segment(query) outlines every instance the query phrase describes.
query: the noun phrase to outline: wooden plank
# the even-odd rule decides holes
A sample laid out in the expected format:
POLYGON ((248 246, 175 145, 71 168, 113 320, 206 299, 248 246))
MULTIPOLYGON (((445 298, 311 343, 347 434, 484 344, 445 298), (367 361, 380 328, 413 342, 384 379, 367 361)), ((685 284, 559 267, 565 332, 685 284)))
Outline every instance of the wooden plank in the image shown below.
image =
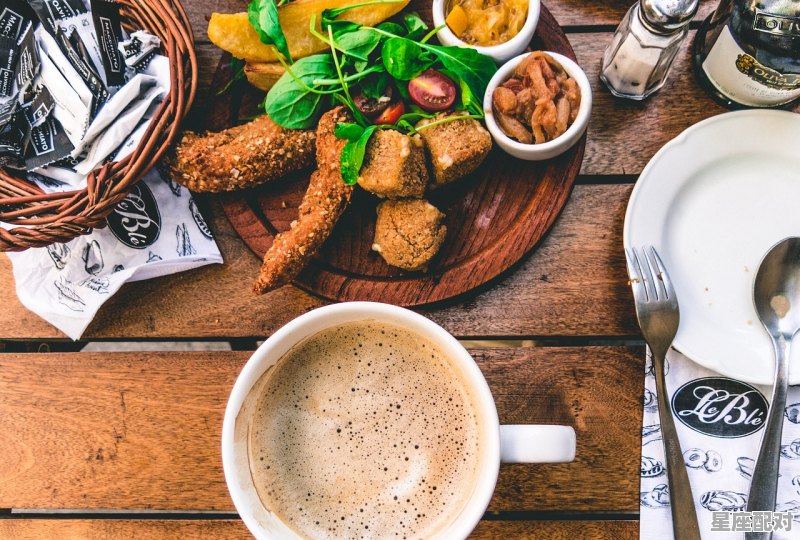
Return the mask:
MULTIPOLYGON (((544 0, 543 4, 547 6, 560 24, 567 27, 583 27, 601 25, 613 28, 619 24, 633 3, 627 0, 605 0, 598 2, 588 2, 584 0, 544 0)), ((712 13, 718 4, 717 0, 700 0, 700 6, 694 20, 699 22, 712 13)))
MULTIPOLYGON (((491 337, 631 335, 638 333, 626 280, 622 248, 622 222, 631 187, 627 185, 585 185, 575 187, 570 201, 551 232, 529 258, 484 291, 469 293, 463 299, 435 309, 421 310, 456 335, 463 337, 491 337)), ((259 262, 237 237, 219 208, 214 208, 212 224, 226 263, 126 286, 106 303, 85 334, 84 339, 140 339, 265 337, 299 314, 323 304, 321 300, 290 286, 264 296, 254 296, 249 288, 258 271, 259 262)), ((0 287, 0 339, 59 339, 64 335, 19 304, 13 286, 0 287)), ((0 255, 0 282, 12 284, 13 280, 8 259, 0 255)))
MULTIPOLYGON (((242 540, 252 538, 242 522, 238 520, 145 520, 123 519, 0 519, 0 537, 21 540, 37 540, 44 538, 81 539, 85 538, 100 539, 105 538, 147 540, 163 540, 170 539, 193 540, 209 539, 242 540)), ((638 521, 482 521, 470 537, 476 540, 534 539, 543 538, 554 540, 633 540, 638 538, 638 521)))
POLYGON ((16 519, 0 519, 0 537, 18 540, 40 540, 44 538, 57 538, 67 540, 91 539, 96 540, 104 539, 125 540, 204 540, 208 539, 221 540, 248 540, 252 538, 244 523, 237 519, 221 520, 114 519, 16 519))
POLYGON ((482 521, 475 530, 471 538, 485 540, 538 540, 542 539, 553 540, 639 540, 639 521, 577 521, 482 521))
MULTIPOLYGON (((583 27, 596 25, 615 26, 619 23, 632 4, 631 0, 606 0, 590 2, 583 0, 544 0, 544 4, 552 13, 560 25, 568 27, 583 27)), ((234 12, 245 11, 247 3, 243 0, 206 0, 202 2, 184 1, 184 6, 188 13, 194 32, 196 41, 207 41, 207 17, 213 12, 230 13, 234 12)), ((700 7, 695 19, 699 21, 712 12, 718 3, 714 0, 701 0, 700 7)))
MULTIPOLYGON (((32 509, 229 511, 233 509, 224 481, 219 453, 222 416, 230 389, 248 354, 239 352, 214 353, 0 354, 0 485, 0 508, 32 509)), ((620 348, 531 348, 523 349, 473 349, 473 354, 491 386, 502 423, 561 423, 575 427, 578 443, 576 462, 568 464, 503 466, 490 511, 636 511, 638 507, 643 349, 620 348)))

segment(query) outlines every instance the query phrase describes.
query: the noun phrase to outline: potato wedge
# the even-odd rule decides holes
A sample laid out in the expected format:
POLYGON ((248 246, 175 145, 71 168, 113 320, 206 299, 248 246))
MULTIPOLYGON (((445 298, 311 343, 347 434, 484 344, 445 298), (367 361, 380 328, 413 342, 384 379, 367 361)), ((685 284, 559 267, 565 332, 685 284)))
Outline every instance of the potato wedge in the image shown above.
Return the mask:
POLYGON ((285 68, 280 63, 263 63, 247 62, 244 67, 244 72, 249 82, 257 88, 268 92, 285 72, 285 68))
MULTIPOLYGON (((209 21, 208 34, 210 40, 220 48, 229 52, 235 57, 251 62, 277 62, 278 58, 273 47, 263 44, 249 23, 247 13, 225 14, 213 13, 209 21)), ((363 0, 296 0, 278 9, 279 18, 293 59, 305 57, 324 50, 328 47, 309 33, 311 15, 316 14, 318 21, 322 10, 330 8, 336 8, 363 2, 363 0)), ((409 0, 403 0, 396 3, 379 4, 356 8, 343 14, 340 18, 366 25, 373 26, 401 11, 407 5, 409 0)))

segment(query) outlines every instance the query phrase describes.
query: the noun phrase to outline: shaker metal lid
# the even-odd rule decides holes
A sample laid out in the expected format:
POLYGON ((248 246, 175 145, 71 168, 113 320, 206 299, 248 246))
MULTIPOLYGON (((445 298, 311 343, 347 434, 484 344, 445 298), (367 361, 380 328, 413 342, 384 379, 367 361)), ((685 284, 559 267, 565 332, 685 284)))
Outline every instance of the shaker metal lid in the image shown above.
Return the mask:
POLYGON ((640 0, 640 12, 644 22, 658 32, 671 33, 681 28, 690 22, 698 10, 698 0, 640 0))

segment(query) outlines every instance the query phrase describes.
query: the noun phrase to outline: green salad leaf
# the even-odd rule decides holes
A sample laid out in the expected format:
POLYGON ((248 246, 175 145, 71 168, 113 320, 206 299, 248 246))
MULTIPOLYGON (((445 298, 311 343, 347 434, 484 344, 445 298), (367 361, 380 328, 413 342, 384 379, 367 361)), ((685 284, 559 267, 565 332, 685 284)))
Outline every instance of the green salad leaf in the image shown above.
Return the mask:
POLYGON ((344 182, 349 185, 353 185, 357 183, 359 174, 364 160, 367 144, 378 126, 372 125, 363 129, 361 134, 356 140, 348 140, 341 153, 340 164, 342 177, 344 182))
POLYGON ((274 122, 288 129, 308 129, 314 126, 321 113, 323 103, 322 98, 327 94, 315 88, 317 80, 335 78, 337 75, 332 56, 328 54, 320 54, 300 59, 294 63, 278 81, 268 94, 264 103, 266 112, 274 122))
POLYGON ((442 69, 441 72, 455 82, 459 88, 459 104, 461 109, 475 115, 483 116, 483 106, 482 97, 480 98, 474 95, 470 87, 466 84, 464 80, 455 75, 452 71, 446 69, 442 69))
POLYGON ((417 13, 411 13, 403 14, 403 24, 406 31, 404 37, 414 40, 419 40, 426 35, 429 29, 428 26, 417 13))
POLYGON ((275 0, 252 0, 248 6, 248 20, 254 29, 263 43, 274 46, 287 62, 291 63, 292 61, 287 42, 278 18, 277 7, 275 0))
POLYGON ((343 20, 334 20, 328 21, 323 18, 321 22, 321 29, 327 34, 328 28, 332 28, 333 35, 337 37, 346 33, 359 30, 363 25, 351 21, 343 20))
MULTIPOLYGON (((369 62, 369 56, 377 48, 381 41, 381 36, 367 29, 359 29, 354 31, 349 31, 334 37, 338 49, 344 51, 345 57, 349 57, 355 59, 354 66, 359 72, 366 68, 369 62)), ((351 61, 344 57, 344 61, 351 61)))
POLYGON ((355 123, 343 123, 339 122, 335 128, 334 133, 337 138, 344 139, 351 141, 356 141, 364 132, 365 128, 355 123))
POLYGON ((474 96, 484 96, 491 78, 498 69, 491 57, 486 56, 471 48, 424 44, 423 47, 433 52, 445 68, 455 75, 455 80, 462 80, 469 88, 474 96))
POLYGON ((401 37, 405 37, 407 32, 405 28, 401 25, 395 22, 389 21, 384 21, 376 26, 375 28, 384 32, 392 35, 401 37))
POLYGON ((384 70, 372 74, 361 81, 360 86, 361 90, 366 97, 373 99, 379 99, 383 94, 385 89, 390 83, 390 75, 384 70))
MULTIPOLYGON (((349 108, 353 116, 353 122, 337 124, 334 135, 346 141, 340 159, 342 178, 349 185, 355 184, 364 161, 367 146, 373 134, 380 129, 393 129, 412 134, 420 131, 415 127, 421 119, 433 119, 425 127, 464 118, 483 118, 482 100, 489 81, 497 69, 492 59, 472 49, 434 45, 427 42, 440 28, 431 29, 416 13, 405 13, 372 28, 338 18, 350 10, 376 4, 400 2, 405 0, 367 0, 361 3, 321 11, 319 27, 316 15, 310 18, 309 33, 329 46, 331 52, 303 58, 290 65, 281 59, 287 70, 267 95, 264 104, 265 111, 277 124, 289 129, 309 129, 315 126, 321 113, 333 103, 340 103, 349 108), (457 109, 464 112, 441 118, 414 105, 409 95, 408 81, 430 68, 434 68, 453 80, 459 89, 457 109), (395 89, 396 95, 411 109, 392 125, 375 125, 357 107, 359 93, 371 99, 380 99, 388 85, 395 89)), ((264 43, 273 44, 290 63, 289 51, 277 15, 277 5, 290 0, 252 0, 248 9, 249 19, 264 43)))
POLYGON ((407 38, 399 37, 391 37, 384 42, 381 53, 383 63, 388 73, 397 80, 407 81, 417 76, 434 64, 436 58, 427 52, 420 43, 407 38))

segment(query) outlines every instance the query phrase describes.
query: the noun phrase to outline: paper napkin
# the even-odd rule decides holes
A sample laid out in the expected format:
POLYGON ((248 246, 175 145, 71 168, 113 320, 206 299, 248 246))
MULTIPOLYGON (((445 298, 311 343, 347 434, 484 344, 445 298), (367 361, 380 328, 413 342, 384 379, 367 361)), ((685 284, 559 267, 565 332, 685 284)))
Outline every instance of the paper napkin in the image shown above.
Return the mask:
MULTIPOLYGON (((789 389, 783 434, 776 514, 745 514, 751 478, 766 420, 771 388, 751 385, 725 377, 701 367, 672 349, 667 356, 666 379, 672 409, 695 502, 702 538, 720 540, 744 539, 745 531, 774 529, 773 540, 786 540, 800 538, 800 386, 789 389)), ((657 406, 655 381, 651 356, 649 350, 647 354, 642 437, 640 507, 640 538, 650 540, 673 540, 673 536, 664 452, 657 406)))
POLYGON ((17 294, 23 305, 49 322, 73 339, 80 337, 99 309, 124 283, 148 279, 179 272, 214 263, 222 263, 221 255, 210 230, 188 190, 172 182, 153 168, 107 218, 107 227, 65 243, 8 254, 13 266, 17 294))

